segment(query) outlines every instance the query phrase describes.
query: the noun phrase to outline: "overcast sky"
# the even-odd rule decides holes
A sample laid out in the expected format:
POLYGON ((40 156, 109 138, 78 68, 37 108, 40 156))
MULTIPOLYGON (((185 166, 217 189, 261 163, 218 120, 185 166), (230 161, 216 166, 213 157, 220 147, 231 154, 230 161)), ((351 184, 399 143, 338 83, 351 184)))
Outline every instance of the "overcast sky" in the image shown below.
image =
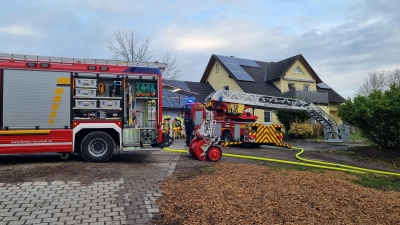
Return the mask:
POLYGON ((160 60, 167 49, 176 55, 178 64, 181 69, 181 79, 187 81, 199 81, 212 54, 217 54, 264 61, 279 61, 301 53, 320 77, 324 81, 345 98, 352 97, 356 88, 371 71, 400 68, 400 0, 306 0, 264 1, 248 0, 244 1, 210 0, 195 1, 181 0, 158 1, 108 0, 56 0, 0 0, 0 53, 7 53, 70 57, 111 59, 112 55, 107 48, 107 38, 113 39, 115 29, 135 29, 141 38, 150 37, 152 60, 160 60))

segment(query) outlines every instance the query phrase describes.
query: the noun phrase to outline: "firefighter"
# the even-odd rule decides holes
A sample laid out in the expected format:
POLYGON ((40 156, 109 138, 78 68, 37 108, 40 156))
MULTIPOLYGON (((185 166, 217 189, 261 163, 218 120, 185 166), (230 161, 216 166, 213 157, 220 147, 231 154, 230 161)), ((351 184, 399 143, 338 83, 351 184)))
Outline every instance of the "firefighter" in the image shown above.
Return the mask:
POLYGON ((181 138, 187 137, 186 136, 184 128, 184 123, 183 118, 179 117, 178 118, 179 122, 180 120, 180 124, 179 133, 181 138))
POLYGON ((173 132, 172 134, 173 138, 180 138, 179 131, 179 121, 176 117, 172 122, 172 132, 173 132))
POLYGON ((191 117, 191 112, 188 112, 188 113, 184 119, 186 135, 186 145, 189 146, 192 139, 193 133, 195 129, 195 125, 193 119, 191 117))
POLYGON ((164 119, 162 125, 163 123, 163 133, 167 135, 171 134, 170 133, 170 116, 164 116, 164 119))

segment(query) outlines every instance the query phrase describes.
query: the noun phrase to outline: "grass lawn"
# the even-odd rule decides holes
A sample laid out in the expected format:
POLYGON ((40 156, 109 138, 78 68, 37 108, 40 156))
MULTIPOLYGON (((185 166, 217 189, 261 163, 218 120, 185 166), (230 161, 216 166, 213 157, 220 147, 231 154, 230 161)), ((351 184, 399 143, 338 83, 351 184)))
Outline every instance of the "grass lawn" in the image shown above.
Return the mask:
POLYGON ((368 140, 364 138, 363 138, 360 133, 351 133, 350 135, 350 139, 353 140, 368 140))
MULTIPOLYGON (((351 133, 350 136, 350 140, 355 141, 365 141, 368 139, 363 138, 360 133, 351 133)), ((312 138, 310 139, 319 140, 324 140, 324 136, 322 135, 321 135, 316 138, 312 138)))

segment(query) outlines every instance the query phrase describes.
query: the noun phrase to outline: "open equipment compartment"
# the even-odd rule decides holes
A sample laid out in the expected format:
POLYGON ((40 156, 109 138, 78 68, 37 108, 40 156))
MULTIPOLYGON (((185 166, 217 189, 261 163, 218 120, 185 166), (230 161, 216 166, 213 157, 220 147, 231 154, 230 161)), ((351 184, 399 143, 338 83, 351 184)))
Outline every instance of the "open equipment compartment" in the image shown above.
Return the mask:
POLYGON ((144 79, 139 76, 128 76, 105 74, 99 74, 77 73, 73 75, 74 101, 74 120, 89 120, 93 121, 102 120, 115 120, 120 121, 123 126, 123 136, 122 151, 138 150, 136 147, 154 146, 157 145, 157 127, 158 105, 158 96, 157 79, 144 79))
POLYGON ((157 86, 158 84, 156 79, 138 79, 133 76, 126 76, 124 88, 126 92, 124 104, 125 112, 123 136, 123 147, 135 147, 152 146, 156 144, 157 136, 157 119, 159 110, 158 109, 158 90, 157 86))

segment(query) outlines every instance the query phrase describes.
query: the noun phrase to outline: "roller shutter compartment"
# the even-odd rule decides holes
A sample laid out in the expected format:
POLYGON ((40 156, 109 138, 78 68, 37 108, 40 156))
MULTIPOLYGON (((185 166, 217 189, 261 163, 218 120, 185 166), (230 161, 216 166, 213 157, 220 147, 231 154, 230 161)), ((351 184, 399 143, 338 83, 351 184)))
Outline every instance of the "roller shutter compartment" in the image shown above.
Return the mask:
POLYGON ((4 127, 8 126, 10 129, 21 128, 33 128, 37 126, 41 128, 59 128, 70 127, 70 72, 64 72, 38 71, 20 70, 4 70, 3 123, 4 127))

